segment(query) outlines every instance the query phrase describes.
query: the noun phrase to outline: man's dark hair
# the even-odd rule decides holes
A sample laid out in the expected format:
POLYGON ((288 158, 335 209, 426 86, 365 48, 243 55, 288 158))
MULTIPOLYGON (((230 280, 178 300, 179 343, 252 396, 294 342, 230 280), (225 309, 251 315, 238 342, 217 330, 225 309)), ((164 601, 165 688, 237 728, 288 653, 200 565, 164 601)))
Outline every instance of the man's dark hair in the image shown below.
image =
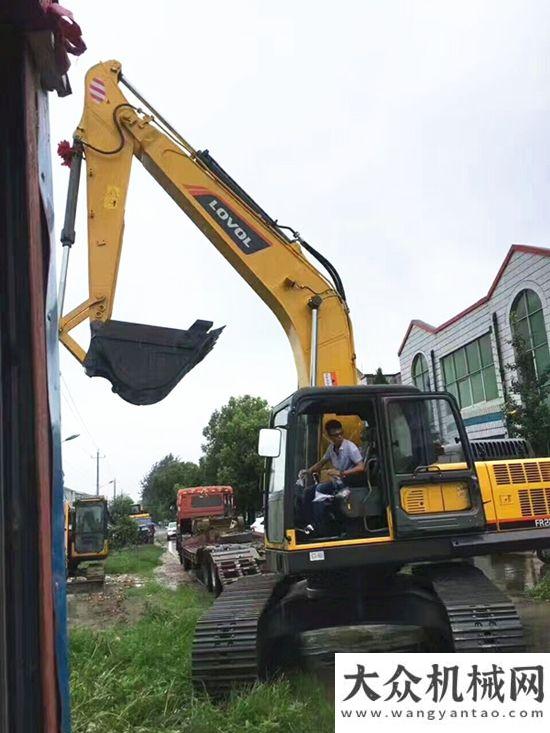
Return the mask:
POLYGON ((329 435, 334 432, 340 430, 342 430, 343 427, 341 422, 337 420, 333 419, 327 422, 325 426, 326 431, 329 435))

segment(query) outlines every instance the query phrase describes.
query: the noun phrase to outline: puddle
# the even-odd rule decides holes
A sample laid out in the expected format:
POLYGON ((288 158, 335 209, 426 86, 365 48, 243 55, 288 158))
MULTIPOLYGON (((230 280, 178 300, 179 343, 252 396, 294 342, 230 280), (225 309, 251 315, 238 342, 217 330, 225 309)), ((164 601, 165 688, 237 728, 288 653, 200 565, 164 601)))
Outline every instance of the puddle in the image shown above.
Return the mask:
POLYGON ((475 558, 475 564, 504 591, 513 596, 521 596, 545 577, 550 577, 550 565, 540 562, 534 553, 513 553, 475 558))
POLYGON ((161 558, 161 565, 155 569, 154 574, 155 579, 160 583, 171 590, 175 590, 182 585, 193 581, 188 573, 184 571, 180 563, 175 547, 175 542, 171 541, 167 545, 167 549, 161 558))
POLYGON ((533 553, 515 553, 476 558, 476 564, 501 590, 505 592, 513 599, 524 626, 528 651, 550 652, 550 602, 531 600, 524 594, 545 577, 550 577, 550 565, 542 563, 533 553))

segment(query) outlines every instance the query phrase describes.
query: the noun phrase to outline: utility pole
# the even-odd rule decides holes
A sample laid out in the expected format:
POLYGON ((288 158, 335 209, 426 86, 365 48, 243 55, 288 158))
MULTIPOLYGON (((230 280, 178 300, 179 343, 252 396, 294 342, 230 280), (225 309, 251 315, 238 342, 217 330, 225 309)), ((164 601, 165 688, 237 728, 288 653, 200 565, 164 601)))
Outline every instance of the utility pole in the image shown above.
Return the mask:
POLYGON ((114 478, 113 481, 113 499, 116 499, 116 478, 114 478))
POLYGON ((104 455, 100 455, 100 452, 97 448, 95 460, 96 458, 96 496, 99 496, 100 480, 100 471, 99 466, 100 458, 105 458, 105 456, 104 455))

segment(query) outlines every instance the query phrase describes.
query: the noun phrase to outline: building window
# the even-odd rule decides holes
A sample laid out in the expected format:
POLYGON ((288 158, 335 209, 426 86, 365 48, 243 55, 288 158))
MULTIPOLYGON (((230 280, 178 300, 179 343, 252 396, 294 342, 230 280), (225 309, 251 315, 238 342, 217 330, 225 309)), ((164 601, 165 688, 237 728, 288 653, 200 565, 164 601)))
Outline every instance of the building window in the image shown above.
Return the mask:
POLYGON ((487 334, 441 359, 446 389, 455 396, 461 408, 498 398, 498 392, 490 334, 487 334))
POLYGON ((533 357, 537 376, 541 375, 550 365, 550 356, 541 300, 533 290, 525 289, 518 294, 512 306, 510 320, 514 334, 522 339, 533 357))
POLYGON ((428 364, 424 354, 418 353, 413 360, 412 373, 414 385, 422 391, 430 391, 430 385, 428 364))

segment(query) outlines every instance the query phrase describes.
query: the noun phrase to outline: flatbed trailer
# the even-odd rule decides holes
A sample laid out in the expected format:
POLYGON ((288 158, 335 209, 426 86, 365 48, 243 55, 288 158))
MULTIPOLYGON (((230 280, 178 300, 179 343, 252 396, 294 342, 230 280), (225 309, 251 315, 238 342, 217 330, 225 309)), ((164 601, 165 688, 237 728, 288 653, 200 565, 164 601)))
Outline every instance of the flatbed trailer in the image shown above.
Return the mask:
POLYGON ((182 541, 180 559, 185 570, 192 571, 199 582, 203 583, 206 588, 217 596, 225 587, 241 577, 260 574, 263 570, 264 562, 264 554, 261 540, 254 540, 251 533, 243 533, 241 541, 234 541, 231 536, 222 537, 218 542, 208 543, 203 536, 192 536, 182 541))
POLYGON ((244 524, 241 518, 235 515, 232 486, 209 486, 203 487, 180 488, 178 492, 177 507, 178 514, 177 521, 176 547, 180 561, 186 571, 192 571, 197 579, 211 592, 217 595, 228 585, 240 578, 260 574, 264 563, 263 536, 250 530, 244 530, 244 524))

